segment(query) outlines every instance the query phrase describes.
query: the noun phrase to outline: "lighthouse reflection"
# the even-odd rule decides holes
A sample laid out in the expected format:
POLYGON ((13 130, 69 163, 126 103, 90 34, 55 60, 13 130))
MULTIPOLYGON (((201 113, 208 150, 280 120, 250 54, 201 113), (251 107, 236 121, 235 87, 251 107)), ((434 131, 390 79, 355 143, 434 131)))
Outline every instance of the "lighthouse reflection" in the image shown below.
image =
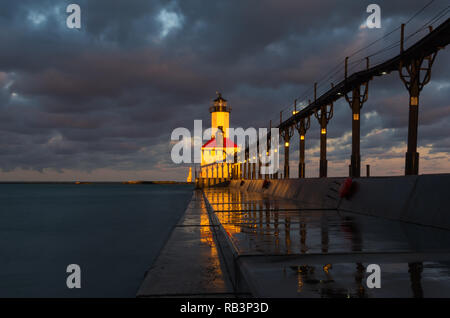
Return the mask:
MULTIPOLYGON (((342 297, 361 298, 370 297, 375 291, 368 288, 366 280, 370 274, 366 270, 370 263, 362 261, 344 262, 334 255, 342 255, 357 255, 382 251, 386 249, 397 250, 408 250, 412 249, 407 242, 396 239, 395 235, 398 231, 387 231, 388 238, 380 243, 376 235, 385 225, 382 221, 325 209, 302 209, 301 203, 268 197, 259 193, 243 192, 225 188, 210 188, 204 190, 214 215, 227 234, 238 255, 265 255, 296 256, 297 264, 290 263, 283 271, 286 279, 295 278, 297 293, 315 297, 342 297), (313 261, 302 261, 302 255, 307 257, 313 261)), ((423 297, 422 279, 423 263, 403 263, 403 275, 409 279, 410 294, 414 297, 423 297)))

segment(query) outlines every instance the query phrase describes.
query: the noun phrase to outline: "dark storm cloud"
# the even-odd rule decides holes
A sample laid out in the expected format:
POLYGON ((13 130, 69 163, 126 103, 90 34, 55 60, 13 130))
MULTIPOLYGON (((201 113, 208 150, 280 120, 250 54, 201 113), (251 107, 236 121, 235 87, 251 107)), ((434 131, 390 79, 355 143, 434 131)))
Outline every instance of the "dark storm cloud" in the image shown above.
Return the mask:
MULTIPOLYGON (((105 166, 113 169, 148 170, 170 166, 170 136, 172 129, 182 126, 192 129, 193 119, 205 119, 204 126, 209 125, 208 105, 216 90, 221 90, 233 106, 232 121, 233 126, 267 126, 270 119, 278 123, 280 110, 284 109, 283 117, 290 113, 293 100, 307 90, 304 102, 312 98, 311 86, 352 52, 378 38, 408 19, 424 5, 423 1, 379 1, 382 11, 382 30, 369 30, 360 28, 368 15, 365 10, 370 1, 249 1, 148 1, 30 1, 3 1, 0 13, 0 121, 0 167, 10 172, 17 168, 43 170, 47 168, 91 171, 105 166), (72 2, 79 3, 82 9, 82 30, 70 30, 65 27, 65 6, 72 2)), ((407 120, 407 93, 397 74, 393 73, 387 77, 370 82, 369 100, 364 107, 362 117, 363 153, 382 155, 382 150, 404 145, 407 120)), ((431 82, 421 94, 420 143, 431 146, 430 152, 449 152, 448 125, 450 114, 448 72, 450 68, 448 52, 440 51, 431 82)), ((335 115, 329 126, 329 136, 337 141, 329 157, 341 160, 348 157, 350 112, 346 102, 340 99, 335 106, 335 115)), ((424 23, 445 5, 445 1, 437 1, 407 26, 407 34, 424 23)), ((351 62, 370 54, 398 39, 398 34, 394 35, 352 58, 351 62)), ((312 127, 308 134, 308 147, 318 146, 317 122, 313 117, 312 127)), ((320 93, 342 77, 342 66, 339 73, 319 84, 320 93)), ((391 51, 371 58, 373 65, 396 51, 391 51)))

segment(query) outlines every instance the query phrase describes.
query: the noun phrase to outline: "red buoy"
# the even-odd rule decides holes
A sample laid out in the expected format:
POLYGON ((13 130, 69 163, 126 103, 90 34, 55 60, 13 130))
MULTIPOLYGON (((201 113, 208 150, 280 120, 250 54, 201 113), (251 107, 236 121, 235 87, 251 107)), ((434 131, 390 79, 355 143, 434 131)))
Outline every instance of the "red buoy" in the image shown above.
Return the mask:
POLYGON ((339 190, 339 194, 341 198, 349 196, 351 193, 352 182, 352 178, 348 177, 341 186, 339 190))

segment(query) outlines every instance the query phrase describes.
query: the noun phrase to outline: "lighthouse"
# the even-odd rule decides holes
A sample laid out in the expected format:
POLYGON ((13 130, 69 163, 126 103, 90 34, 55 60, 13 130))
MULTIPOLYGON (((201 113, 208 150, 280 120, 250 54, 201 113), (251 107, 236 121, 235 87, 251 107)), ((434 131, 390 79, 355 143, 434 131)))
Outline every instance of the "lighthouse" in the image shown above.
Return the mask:
MULTIPOLYGON (((230 161, 239 150, 238 146, 234 142, 229 139, 229 125, 231 108, 228 104, 227 100, 222 97, 221 93, 217 92, 217 97, 213 100, 212 104, 209 108, 209 112, 211 113, 211 139, 204 144, 201 149, 202 163, 202 171, 202 177, 213 177, 213 169, 212 165, 215 163, 221 163, 232 162, 230 161), (211 165, 211 169, 207 168, 211 165)), ((223 169, 222 175, 225 179, 229 177, 227 170, 223 169)))
POLYGON ((229 127, 229 122, 231 110, 231 106, 228 106, 227 100, 223 98, 220 92, 217 92, 217 98, 213 100, 213 104, 209 110, 211 114, 211 125, 212 133, 211 131, 212 136, 215 136, 218 130, 221 130, 225 138, 229 137, 227 131, 229 127))

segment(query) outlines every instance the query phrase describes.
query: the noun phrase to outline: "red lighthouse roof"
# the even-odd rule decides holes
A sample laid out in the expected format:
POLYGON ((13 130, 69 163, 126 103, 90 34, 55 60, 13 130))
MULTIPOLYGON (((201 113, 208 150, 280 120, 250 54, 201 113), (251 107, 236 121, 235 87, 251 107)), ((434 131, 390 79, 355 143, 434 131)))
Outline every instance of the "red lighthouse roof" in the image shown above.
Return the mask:
POLYGON ((223 143, 222 145, 218 145, 215 137, 213 137, 202 146, 202 150, 204 148, 238 148, 238 147, 234 142, 227 138, 223 137, 223 143))

